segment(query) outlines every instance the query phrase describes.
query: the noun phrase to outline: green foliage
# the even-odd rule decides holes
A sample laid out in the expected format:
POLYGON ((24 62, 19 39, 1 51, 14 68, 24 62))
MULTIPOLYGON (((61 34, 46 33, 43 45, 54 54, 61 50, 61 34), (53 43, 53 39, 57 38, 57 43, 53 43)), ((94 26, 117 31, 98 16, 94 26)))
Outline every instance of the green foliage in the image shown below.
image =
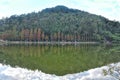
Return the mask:
MULTIPOLYGON (((64 6, 55 6, 57 7, 49 8, 45 9, 40 12, 36 13, 34 12, 27 14, 23 14, 19 16, 15 15, 14 15, 9 18, 1 19, 0 22, 0 34, 4 33, 4 34, 9 31, 12 31, 14 34, 14 38, 17 38, 12 40, 20 40, 20 36, 19 34, 21 33, 22 29, 27 29, 29 30, 34 29, 32 30, 40 28, 44 34, 45 35, 50 38, 51 35, 55 34, 60 32, 61 34, 68 35, 73 35, 75 40, 76 33, 78 35, 79 35, 85 39, 80 39, 80 41, 86 41, 86 40, 86 36, 88 38, 87 40, 94 41, 102 41, 104 40, 114 42, 119 42, 120 40, 120 23, 116 21, 111 21, 103 17, 95 15, 82 11, 74 9, 70 9, 64 6)), ((6 38, 6 39, 11 40, 10 38, 6 38)), ((76 38, 77 40, 79 39, 77 38, 76 38)), ((45 40, 44 38, 43 40, 45 40)))

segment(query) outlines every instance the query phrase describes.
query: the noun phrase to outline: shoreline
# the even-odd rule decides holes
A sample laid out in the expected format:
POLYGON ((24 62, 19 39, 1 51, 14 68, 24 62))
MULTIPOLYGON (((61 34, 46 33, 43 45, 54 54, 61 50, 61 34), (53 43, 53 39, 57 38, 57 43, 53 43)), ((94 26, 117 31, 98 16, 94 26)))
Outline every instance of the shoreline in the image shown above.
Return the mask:
POLYGON ((69 42, 63 41, 37 41, 39 42, 35 41, 37 42, 31 41, 4 41, 1 43, 0 44, 63 44, 61 45, 70 44, 76 44, 74 45, 79 44, 99 44, 101 42, 73 42, 67 41, 69 42))

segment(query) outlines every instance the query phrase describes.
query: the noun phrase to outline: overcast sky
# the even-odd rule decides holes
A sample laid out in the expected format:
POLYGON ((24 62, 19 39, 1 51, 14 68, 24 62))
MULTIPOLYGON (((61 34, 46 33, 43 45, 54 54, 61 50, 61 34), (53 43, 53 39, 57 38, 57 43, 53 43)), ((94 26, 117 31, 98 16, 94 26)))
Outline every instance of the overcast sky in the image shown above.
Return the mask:
POLYGON ((0 18, 5 17, 9 17, 9 16, 17 14, 18 15, 26 13, 29 13, 35 11, 35 12, 40 11, 43 9, 50 7, 53 7, 57 5, 62 5, 66 6, 70 8, 73 8, 86 11, 92 13, 99 15, 101 15, 105 17, 110 19, 111 20, 115 20, 120 21, 120 0, 0 0, 0 18))

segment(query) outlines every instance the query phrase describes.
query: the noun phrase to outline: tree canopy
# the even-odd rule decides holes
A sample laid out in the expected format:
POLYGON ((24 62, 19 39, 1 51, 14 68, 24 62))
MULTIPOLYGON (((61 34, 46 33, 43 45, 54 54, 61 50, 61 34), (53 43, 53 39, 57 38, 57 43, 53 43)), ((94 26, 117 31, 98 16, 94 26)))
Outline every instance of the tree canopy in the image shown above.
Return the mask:
POLYGON ((47 8, 39 12, 34 12, 26 14, 18 15, 12 15, 11 17, 2 19, 0 21, 0 38, 6 40, 22 40, 39 41, 102 41, 119 42, 120 40, 120 23, 117 21, 111 21, 101 16, 96 15, 83 11, 75 9, 70 9, 64 6, 60 6, 62 5, 51 8, 47 8))

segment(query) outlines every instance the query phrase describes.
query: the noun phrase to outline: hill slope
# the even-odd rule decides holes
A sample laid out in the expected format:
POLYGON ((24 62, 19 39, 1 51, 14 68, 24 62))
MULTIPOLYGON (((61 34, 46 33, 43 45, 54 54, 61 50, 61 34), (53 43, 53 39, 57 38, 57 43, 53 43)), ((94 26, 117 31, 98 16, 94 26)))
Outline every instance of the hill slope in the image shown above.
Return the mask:
POLYGON ((1 19, 0 22, 0 38, 1 38, 5 40, 21 40, 40 41, 104 41, 119 42, 120 40, 120 23, 115 21, 111 21, 103 17, 99 16, 75 9, 70 9, 64 6, 58 6, 51 8, 47 8, 37 13, 33 12, 28 14, 23 14, 19 16, 15 15, 14 15, 9 18, 1 19))

